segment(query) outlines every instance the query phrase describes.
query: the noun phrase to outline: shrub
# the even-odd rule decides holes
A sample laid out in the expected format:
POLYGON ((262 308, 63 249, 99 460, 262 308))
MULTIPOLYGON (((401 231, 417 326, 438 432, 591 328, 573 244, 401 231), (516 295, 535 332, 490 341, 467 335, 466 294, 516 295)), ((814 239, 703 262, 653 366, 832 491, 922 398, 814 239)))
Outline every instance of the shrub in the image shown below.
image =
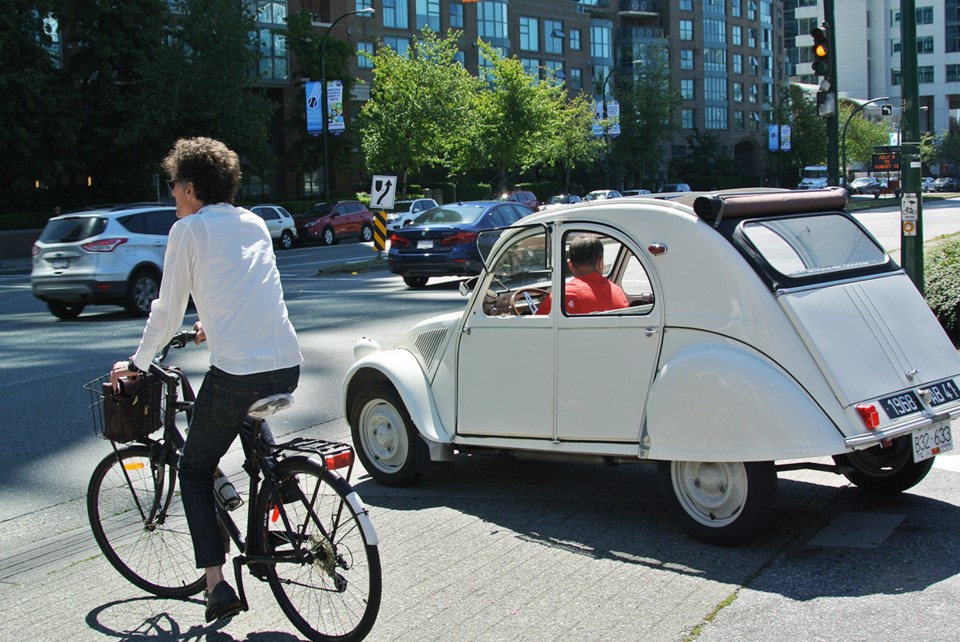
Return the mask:
POLYGON ((925 294, 927 302, 949 335, 955 339, 960 337, 960 236, 953 236, 942 239, 924 253, 925 294))

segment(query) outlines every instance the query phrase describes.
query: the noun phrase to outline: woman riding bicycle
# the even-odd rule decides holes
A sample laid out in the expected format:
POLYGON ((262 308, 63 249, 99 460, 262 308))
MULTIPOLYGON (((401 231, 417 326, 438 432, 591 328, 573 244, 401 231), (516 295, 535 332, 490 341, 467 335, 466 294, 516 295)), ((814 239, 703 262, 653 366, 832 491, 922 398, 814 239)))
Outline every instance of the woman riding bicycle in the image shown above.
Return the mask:
POLYGON ((165 254, 163 279, 136 353, 128 359, 115 363, 110 375, 114 386, 121 377, 134 377, 147 370, 156 352, 169 341, 182 324, 188 300, 192 296, 199 317, 196 342, 208 341, 211 366, 198 393, 179 469, 183 504, 193 544, 197 568, 204 569, 206 580, 206 621, 233 616, 243 608, 235 590, 223 579, 224 546, 218 524, 213 489, 215 468, 237 436, 253 401, 297 388, 302 360, 297 336, 288 316, 269 231, 260 216, 231 205, 240 184, 239 156, 217 140, 200 137, 178 140, 163 162, 179 220, 171 229, 165 254))

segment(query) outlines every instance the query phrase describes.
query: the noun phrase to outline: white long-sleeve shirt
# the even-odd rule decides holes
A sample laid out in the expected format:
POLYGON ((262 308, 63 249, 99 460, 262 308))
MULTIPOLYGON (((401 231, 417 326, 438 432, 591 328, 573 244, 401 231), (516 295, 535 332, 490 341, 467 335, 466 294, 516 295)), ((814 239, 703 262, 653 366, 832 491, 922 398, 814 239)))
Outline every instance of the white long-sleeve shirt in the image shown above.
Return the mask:
POLYGON ((269 231, 261 218, 247 210, 223 203, 205 206, 195 213, 177 221, 170 230, 165 256, 159 297, 154 301, 138 349, 132 359, 137 368, 146 370, 154 356, 181 327, 188 300, 191 293, 210 349, 210 364, 231 374, 244 375, 300 365, 303 361, 295 331, 289 320, 269 231))

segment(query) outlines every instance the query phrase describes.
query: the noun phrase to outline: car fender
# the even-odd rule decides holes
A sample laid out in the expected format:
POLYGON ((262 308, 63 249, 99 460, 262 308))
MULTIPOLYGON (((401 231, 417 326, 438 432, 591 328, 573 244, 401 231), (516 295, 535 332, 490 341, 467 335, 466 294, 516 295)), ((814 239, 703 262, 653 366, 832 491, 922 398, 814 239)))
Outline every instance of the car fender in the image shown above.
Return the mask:
POLYGON ((427 378, 420 364, 411 352, 405 349, 392 349, 374 352, 357 360, 347 372, 342 388, 343 405, 345 416, 349 417, 352 404, 364 387, 377 382, 387 381, 393 385, 404 404, 414 424, 422 436, 428 441, 442 443, 452 443, 453 435, 445 430, 436 408, 427 378))
POLYGON ((684 348, 670 356, 659 368, 651 389, 643 430, 641 456, 652 459, 676 461, 763 461, 832 455, 846 451, 841 432, 824 411, 800 385, 781 368, 764 356, 747 347, 734 344, 699 344, 684 348))

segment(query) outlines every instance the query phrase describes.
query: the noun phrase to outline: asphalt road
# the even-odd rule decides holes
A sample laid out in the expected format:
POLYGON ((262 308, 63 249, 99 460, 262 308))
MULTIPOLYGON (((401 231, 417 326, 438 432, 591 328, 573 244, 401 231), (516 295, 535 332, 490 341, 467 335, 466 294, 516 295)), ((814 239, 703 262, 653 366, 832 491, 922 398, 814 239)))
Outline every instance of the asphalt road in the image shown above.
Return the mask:
MULTIPOLYGON (((371 640, 891 640, 954 640, 960 625, 960 559, 956 535, 960 522, 959 459, 941 456, 929 477, 908 493, 889 497, 863 493, 832 474, 801 470, 780 475, 778 516, 766 534, 736 550, 711 547, 688 538, 667 513, 651 466, 596 467, 546 464, 477 457, 460 461, 449 476, 406 489, 389 489, 372 482, 361 469, 354 480, 380 534, 385 598, 371 640)), ((27 276, 0 275, 0 423, 5 447, 0 450, 0 640, 195 640, 281 642, 299 639, 265 587, 248 581, 253 610, 226 624, 203 625, 201 600, 175 601, 149 597, 122 579, 100 555, 86 522, 84 495, 89 472, 110 446, 94 439, 81 386, 133 349, 143 324, 111 308, 94 309, 74 322, 58 322, 30 294, 27 276)), ((370 258, 369 246, 345 244, 331 248, 304 248, 279 255, 291 316, 302 340, 306 366, 295 406, 270 422, 277 433, 346 438, 349 430, 340 410, 339 387, 356 339, 366 334, 389 346, 414 321, 464 306, 453 279, 440 280, 414 292, 384 270, 315 275, 319 266, 370 258)), ((170 359, 197 377, 206 366, 204 349, 186 349, 170 359)), ((859 216, 884 241, 883 226, 898 226, 896 213, 873 211, 859 216)), ((960 210, 926 209, 928 236, 941 216, 960 231, 960 210)), ((239 475, 236 449, 227 457, 226 472, 239 475)))

